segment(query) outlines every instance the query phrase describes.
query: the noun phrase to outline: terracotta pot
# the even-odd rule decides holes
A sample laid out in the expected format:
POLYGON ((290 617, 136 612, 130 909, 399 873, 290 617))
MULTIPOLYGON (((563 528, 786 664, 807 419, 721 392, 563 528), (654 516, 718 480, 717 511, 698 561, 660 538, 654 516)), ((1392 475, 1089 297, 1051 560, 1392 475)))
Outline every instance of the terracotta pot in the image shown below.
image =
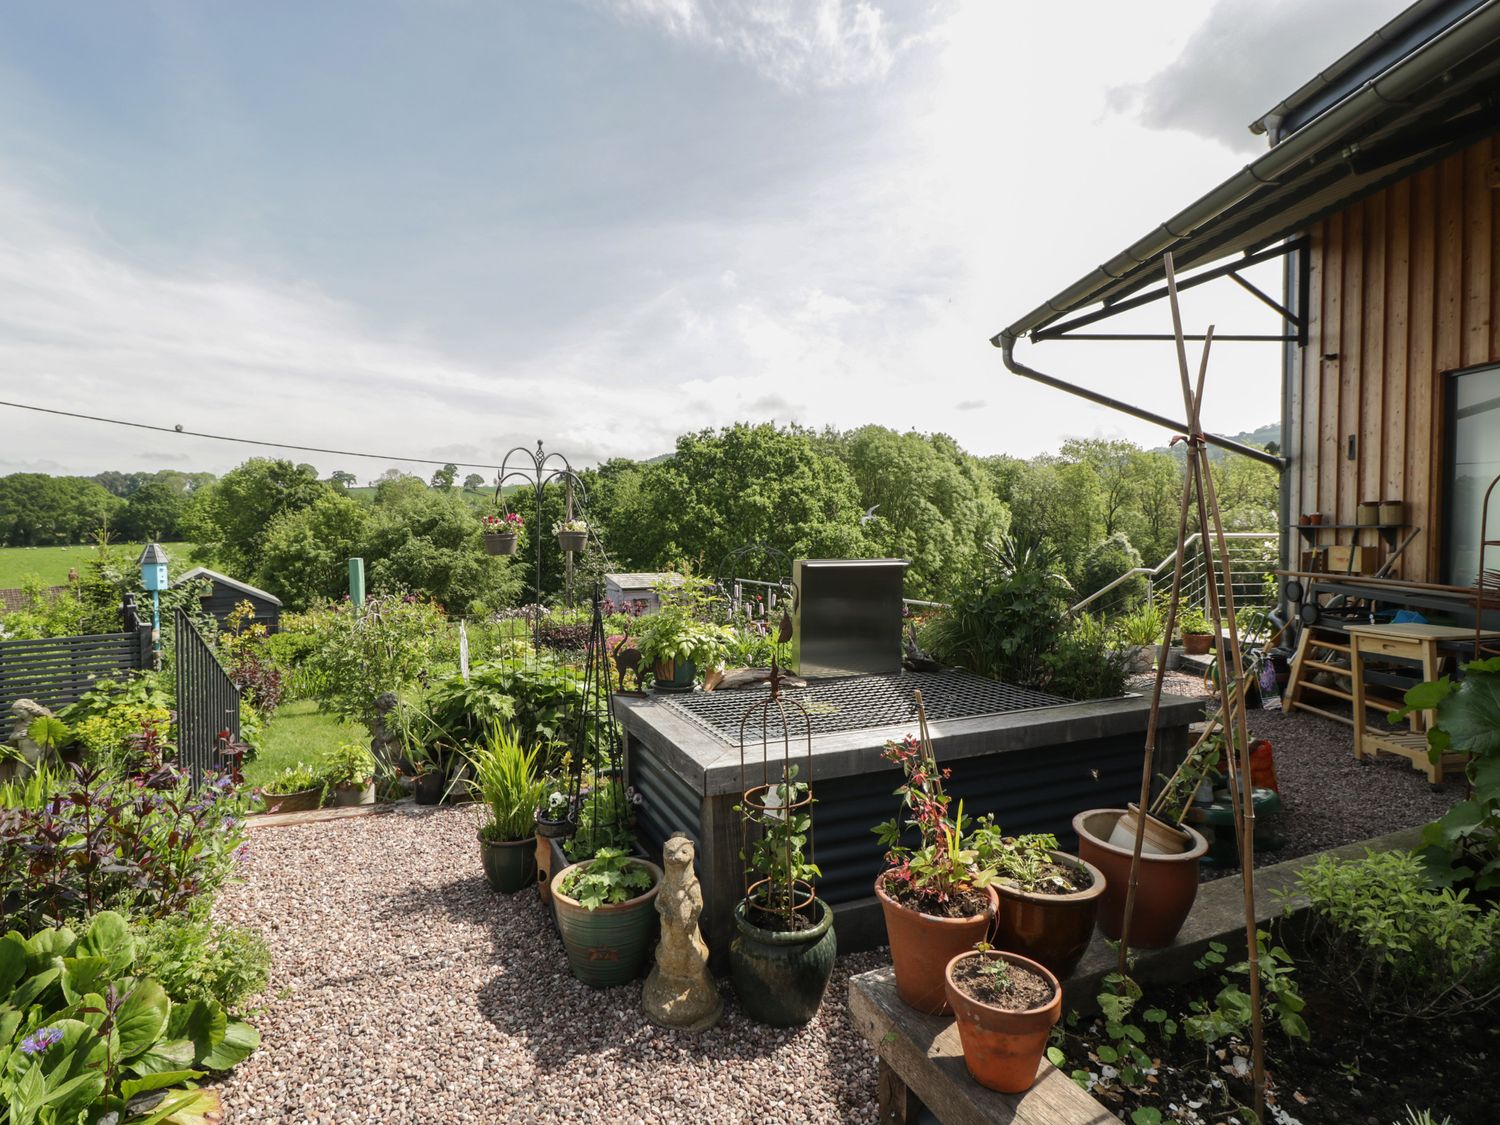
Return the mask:
POLYGON ((1045 977, 1054 986, 1051 1000, 1039 1007, 1017 1011, 1006 1010, 974 999, 954 984, 953 970, 963 960, 984 955, 970 950, 951 959, 944 970, 945 990, 956 1017, 966 1068, 979 1084, 1002 1093, 1021 1093, 1033 1086, 1050 1033, 1061 1016, 1061 988, 1055 976, 1043 965, 1011 952, 990 953, 1045 977))
MULTIPOLYGON (((1207 839, 1191 828, 1184 828, 1193 844, 1185 853, 1166 855, 1142 855, 1131 932, 1131 947, 1151 949, 1170 945, 1186 919, 1198 892, 1199 861, 1208 849, 1207 839)), ((1079 856, 1102 871, 1107 885, 1099 903, 1098 927, 1107 939, 1118 940, 1121 931, 1131 863, 1131 850, 1117 847, 1107 842, 1124 809, 1094 809, 1077 814, 1072 822, 1079 839, 1079 856)))
MULTIPOLYGON (((1190 840, 1182 831, 1148 813, 1142 848, 1143 854, 1164 855, 1181 854, 1190 848, 1190 840)), ((1133 850, 1137 821, 1138 807, 1131 802, 1127 812, 1118 819, 1108 841, 1113 846, 1129 851, 1133 850)))
POLYGON ((1051 856, 1056 863, 1086 870, 1092 881, 1088 888, 1069 894, 1048 894, 1028 891, 997 883, 998 909, 993 943, 1000 949, 1020 954, 1043 965, 1060 979, 1068 978, 1081 959, 1091 940, 1100 901, 1106 889, 1106 877, 1096 866, 1059 851, 1051 851, 1051 856))
POLYGON ((1212 634, 1184 634, 1182 640, 1184 653, 1188 655, 1207 655, 1212 646, 1213 638, 1212 634))
POLYGON ((998 897, 993 886, 987 889, 989 901, 986 911, 964 918, 950 918, 928 915, 902 905, 883 890, 883 873, 875 881, 875 890, 883 911, 899 996, 909 1006, 928 1015, 947 1014, 951 1012, 944 985, 944 968, 956 954, 971 950, 976 943, 986 939, 998 909, 998 897))

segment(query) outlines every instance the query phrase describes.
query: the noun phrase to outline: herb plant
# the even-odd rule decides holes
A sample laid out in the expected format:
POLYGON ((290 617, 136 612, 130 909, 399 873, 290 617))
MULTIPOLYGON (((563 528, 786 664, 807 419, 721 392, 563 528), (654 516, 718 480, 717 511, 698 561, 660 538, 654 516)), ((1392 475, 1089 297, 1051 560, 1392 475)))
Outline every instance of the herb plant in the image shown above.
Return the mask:
POLYGON ((488 820, 480 832, 485 840, 509 842, 524 840, 534 834, 536 811, 543 794, 545 782, 538 769, 539 750, 534 747, 527 748, 511 729, 495 723, 484 743, 467 754, 474 773, 471 789, 485 805, 488 820))
POLYGON ((603 905, 618 905, 649 891, 655 880, 649 868, 620 849, 606 847, 599 850, 592 859, 572 869, 559 883, 560 892, 574 899, 591 912, 603 905))

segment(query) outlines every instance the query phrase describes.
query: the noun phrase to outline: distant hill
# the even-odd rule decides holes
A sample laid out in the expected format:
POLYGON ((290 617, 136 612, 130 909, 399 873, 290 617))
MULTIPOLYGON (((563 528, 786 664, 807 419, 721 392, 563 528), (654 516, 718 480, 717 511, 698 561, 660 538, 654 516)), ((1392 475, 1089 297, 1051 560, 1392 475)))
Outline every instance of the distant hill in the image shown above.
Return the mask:
MULTIPOLYGON (((1230 435, 1221 435, 1239 443, 1257 448, 1261 448, 1274 441, 1280 447, 1281 437, 1280 422, 1275 422, 1261 426, 1254 430, 1230 435)), ((1179 456, 1185 456, 1185 449, 1181 444, 1173 447, 1159 447, 1153 452, 1171 452, 1179 456)), ((1220 457, 1226 451, 1210 446, 1210 457, 1220 457)))

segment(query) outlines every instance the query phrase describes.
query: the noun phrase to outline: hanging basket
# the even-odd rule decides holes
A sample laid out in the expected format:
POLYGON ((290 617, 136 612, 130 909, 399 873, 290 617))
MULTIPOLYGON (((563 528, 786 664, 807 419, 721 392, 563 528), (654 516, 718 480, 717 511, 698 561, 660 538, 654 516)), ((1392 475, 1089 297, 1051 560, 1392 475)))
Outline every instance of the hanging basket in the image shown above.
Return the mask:
POLYGON ((517 533, 509 532, 484 532, 484 544, 487 554, 494 556, 512 556, 517 553, 519 538, 517 533))
POLYGON ((584 531, 558 531, 557 536, 559 545, 564 552, 574 553, 583 551, 586 546, 588 533, 584 531))

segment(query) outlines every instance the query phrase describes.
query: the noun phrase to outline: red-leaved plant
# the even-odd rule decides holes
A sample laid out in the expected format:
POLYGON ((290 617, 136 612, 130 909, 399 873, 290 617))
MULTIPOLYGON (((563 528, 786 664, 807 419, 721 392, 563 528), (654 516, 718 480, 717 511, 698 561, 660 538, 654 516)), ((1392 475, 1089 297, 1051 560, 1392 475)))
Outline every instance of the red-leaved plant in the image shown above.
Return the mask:
POLYGON ((872 829, 888 850, 886 860, 891 865, 884 877, 887 892, 894 896, 904 892, 925 902, 943 904, 986 887, 996 875, 981 846, 986 837, 990 818, 981 818, 977 823, 966 821, 961 800, 955 813, 949 814, 950 797, 943 791, 942 782, 951 776, 951 769, 939 768, 929 749, 911 735, 901 741, 888 741, 881 756, 903 769, 904 781, 895 791, 908 815, 904 823, 899 816, 872 829), (915 849, 901 841, 910 828, 917 832, 920 842, 915 849))

